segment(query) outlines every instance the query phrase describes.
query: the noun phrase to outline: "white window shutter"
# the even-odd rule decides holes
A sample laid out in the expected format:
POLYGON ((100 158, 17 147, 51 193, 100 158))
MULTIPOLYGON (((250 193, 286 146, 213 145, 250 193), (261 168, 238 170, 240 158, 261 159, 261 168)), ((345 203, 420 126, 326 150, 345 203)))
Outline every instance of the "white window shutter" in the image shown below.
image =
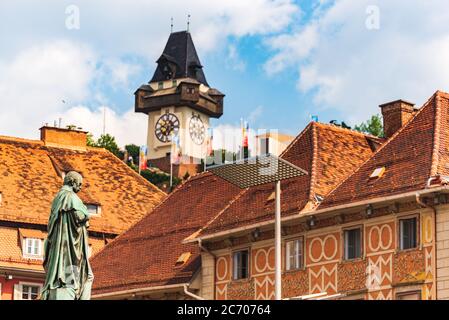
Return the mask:
POLYGON ((14 296, 13 294, 14 298, 12 299, 17 300, 22 300, 22 286, 19 284, 15 284, 14 287, 14 296))

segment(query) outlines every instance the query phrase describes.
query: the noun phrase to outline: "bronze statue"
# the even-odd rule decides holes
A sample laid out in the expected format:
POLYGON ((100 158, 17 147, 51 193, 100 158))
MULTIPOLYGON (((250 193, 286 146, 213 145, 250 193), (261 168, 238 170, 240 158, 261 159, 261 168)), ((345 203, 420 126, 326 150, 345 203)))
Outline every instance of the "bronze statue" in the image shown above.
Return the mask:
POLYGON ((89 225, 88 221, 90 217, 86 207, 76 193, 80 192, 82 185, 82 177, 78 172, 70 171, 65 175, 63 185, 53 201, 48 224, 48 235, 44 245, 45 254, 44 263, 44 267, 46 274, 46 278, 41 297, 42 300, 88 300, 90 299, 93 276, 92 270, 88 260, 88 250, 89 250, 87 229, 89 225))

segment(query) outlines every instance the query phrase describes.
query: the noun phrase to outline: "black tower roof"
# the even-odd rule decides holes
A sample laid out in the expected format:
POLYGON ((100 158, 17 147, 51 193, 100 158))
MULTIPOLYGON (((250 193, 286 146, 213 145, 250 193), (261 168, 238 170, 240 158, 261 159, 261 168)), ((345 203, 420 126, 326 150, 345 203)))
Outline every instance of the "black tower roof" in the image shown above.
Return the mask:
POLYGON ((187 31, 181 31, 179 32, 171 33, 161 57, 157 61, 158 65, 150 82, 155 82, 164 81, 170 79, 176 79, 189 77, 195 79, 205 85, 209 86, 207 82, 198 56, 190 33, 187 31), (168 75, 166 70, 164 73, 164 68, 167 68, 168 64, 172 73, 168 75))

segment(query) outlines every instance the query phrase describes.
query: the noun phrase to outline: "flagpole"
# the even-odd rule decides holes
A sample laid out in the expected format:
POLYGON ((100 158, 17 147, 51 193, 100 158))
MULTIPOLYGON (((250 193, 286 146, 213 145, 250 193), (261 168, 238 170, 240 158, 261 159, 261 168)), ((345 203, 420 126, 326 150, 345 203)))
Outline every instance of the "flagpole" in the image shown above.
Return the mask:
POLYGON ((171 191, 173 183, 173 163, 172 158, 173 160, 174 144, 174 135, 172 132, 171 137, 171 144, 170 161, 170 191, 171 191))
POLYGON ((243 143, 244 135, 243 131, 244 129, 243 124, 244 126, 243 122, 243 118, 239 119, 241 120, 241 136, 242 134, 241 141, 241 148, 240 152, 241 160, 244 158, 243 147, 243 143))

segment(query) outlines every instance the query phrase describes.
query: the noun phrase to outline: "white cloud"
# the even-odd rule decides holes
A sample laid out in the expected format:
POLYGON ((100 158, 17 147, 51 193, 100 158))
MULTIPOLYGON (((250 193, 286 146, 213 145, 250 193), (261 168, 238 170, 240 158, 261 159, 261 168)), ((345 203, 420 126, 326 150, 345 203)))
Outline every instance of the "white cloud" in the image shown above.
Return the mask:
POLYGON ((242 72, 246 70, 246 65, 245 61, 243 61, 238 52, 237 48, 235 44, 230 44, 228 47, 228 53, 226 63, 227 67, 231 68, 231 69, 242 72))
POLYGON ((96 48, 100 54, 109 54, 122 55, 131 53, 148 57, 153 63, 166 40, 167 34, 170 30, 170 18, 174 17, 174 31, 186 29, 187 14, 191 14, 191 30, 198 48, 203 52, 214 50, 223 45, 228 36, 241 37, 246 35, 267 34, 281 31, 290 24, 300 10, 293 0, 228 0, 224 1, 194 0, 187 2, 176 0, 154 1, 134 0, 60 1, 56 3, 50 0, 42 0, 37 7, 33 0, 2 3, 1 10, 5 16, 20 16, 20 19, 1 19, 0 24, 8 21, 8 28, 0 28, 0 49, 4 52, 26 47, 33 42, 37 43, 49 37, 63 37, 80 40, 96 48), (80 30, 68 30, 65 26, 66 15, 65 8, 72 4, 78 6, 80 14, 80 30))
MULTIPOLYGON (((107 106, 107 131, 116 137, 120 145, 128 143, 144 143, 146 135, 145 115, 134 114, 130 106, 117 106, 103 87, 128 89, 130 77, 135 76, 144 66, 126 62, 124 57, 144 57, 152 64, 163 48, 169 31, 170 17, 174 17, 175 31, 185 29, 187 13, 192 15, 190 28, 201 57, 208 51, 227 48, 228 37, 237 42, 239 37, 250 35, 269 35, 281 31, 290 25, 296 15, 300 12, 293 0, 230 0, 224 1, 194 0, 185 5, 180 0, 168 0, 163 2, 136 0, 99 0, 94 2, 85 0, 61 1, 42 0, 37 7, 32 0, 16 2, 1 2, 0 7, 0 127, 0 134, 32 138, 38 138, 38 128, 45 123, 51 124, 61 116, 65 125, 73 123, 99 136, 102 129, 102 105, 107 106), (73 4, 79 7, 80 19, 80 29, 66 29, 66 7, 73 4), (120 115, 116 109, 131 110, 120 115)), ((239 69, 246 68, 235 47, 230 49, 229 55, 239 69)))
POLYGON ((296 32, 273 37, 266 43, 276 53, 265 65, 267 72, 273 74, 290 67, 299 68, 298 89, 304 93, 312 93, 316 104, 322 111, 335 108, 345 114, 345 119, 352 123, 364 120, 371 114, 379 112, 378 104, 399 98, 403 98, 421 104, 437 89, 449 90, 449 30, 446 25, 449 20, 449 3, 443 0, 427 1, 412 0, 407 2, 380 0, 362 0, 358 1, 343 0, 330 4, 326 1, 322 3, 327 7, 318 6, 313 19, 296 32), (365 23, 368 17, 366 9, 370 5, 378 5, 380 14, 380 30, 368 30, 365 23))
MULTIPOLYGON (((103 108, 90 108, 80 105, 83 101, 92 96, 94 100, 101 102, 107 100, 101 92, 93 92, 91 86, 94 81, 109 78, 114 83, 125 84, 134 67, 118 61, 107 61, 105 66, 98 67, 98 58, 89 47, 76 43, 65 41, 56 41, 29 48, 10 61, 0 61, 0 134, 37 139, 39 127, 46 123, 53 125, 54 121, 58 122, 61 117, 63 125, 76 124, 91 132, 97 137, 102 133, 103 123, 103 108)), ((146 139, 146 117, 131 110, 122 114, 118 114, 111 108, 106 107, 106 126, 107 132, 115 136, 121 146, 127 143, 143 144, 146 139)))
POLYGON ((104 117, 106 133, 108 133, 115 137, 118 145, 123 148, 126 144, 133 143, 139 145, 146 144, 147 128, 147 116, 143 114, 137 113, 132 109, 122 114, 118 114, 109 107, 105 106, 99 107, 95 110, 91 110, 85 106, 76 106, 55 115, 55 119, 61 117, 63 120, 63 126, 71 124, 75 124, 83 129, 92 133, 95 139, 99 137, 103 132, 104 117), (105 118, 104 116, 104 112, 106 109, 105 118))

